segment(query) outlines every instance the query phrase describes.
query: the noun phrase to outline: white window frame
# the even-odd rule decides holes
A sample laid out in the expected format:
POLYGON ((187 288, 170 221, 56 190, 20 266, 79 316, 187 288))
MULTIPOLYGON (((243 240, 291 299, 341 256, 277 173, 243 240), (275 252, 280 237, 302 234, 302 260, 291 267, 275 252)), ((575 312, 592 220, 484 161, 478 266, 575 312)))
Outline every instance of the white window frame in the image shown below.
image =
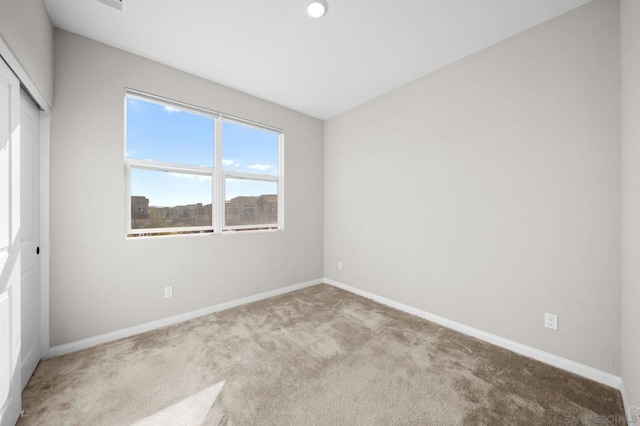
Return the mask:
POLYGON ((126 198, 125 207, 126 237, 155 236, 165 234, 179 235, 192 234, 212 235, 238 231, 248 232, 253 231, 284 230, 284 133, 281 129, 240 118, 132 89, 126 88, 124 99, 124 136, 125 194, 126 198), (128 97, 175 108, 211 118, 214 122, 214 158, 213 167, 207 167, 127 158, 127 119, 128 97), (131 169, 148 170, 205 176, 211 176, 212 226, 151 228, 132 229, 131 204, 131 169), (278 136, 278 169, 275 175, 225 170, 222 163, 222 150, 223 144, 222 125, 224 121, 273 133, 278 136), (277 223, 229 226, 225 225, 226 196, 225 198, 226 179, 243 179, 256 181, 273 182, 277 183, 277 223))

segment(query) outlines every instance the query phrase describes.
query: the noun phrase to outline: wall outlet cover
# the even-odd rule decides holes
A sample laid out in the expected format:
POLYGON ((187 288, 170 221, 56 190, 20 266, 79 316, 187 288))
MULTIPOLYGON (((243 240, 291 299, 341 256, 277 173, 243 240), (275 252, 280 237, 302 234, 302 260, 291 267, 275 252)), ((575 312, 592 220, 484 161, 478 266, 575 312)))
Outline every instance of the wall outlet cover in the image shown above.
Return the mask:
POLYGON ((554 330, 558 330, 558 320, 557 315, 552 314, 548 313, 545 313, 545 320, 544 324, 546 328, 552 329, 554 330))
POLYGON ((173 288, 172 286, 168 286, 164 288, 164 297, 167 298, 171 298, 173 295, 173 288))

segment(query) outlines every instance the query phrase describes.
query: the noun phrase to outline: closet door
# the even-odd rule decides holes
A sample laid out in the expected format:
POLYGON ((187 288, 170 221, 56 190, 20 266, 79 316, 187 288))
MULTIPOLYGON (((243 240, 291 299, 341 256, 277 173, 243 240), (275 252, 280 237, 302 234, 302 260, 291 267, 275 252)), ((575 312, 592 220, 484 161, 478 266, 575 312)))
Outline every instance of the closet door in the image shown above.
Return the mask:
POLYGON ((21 221, 20 241, 21 251, 21 380, 22 390, 26 386, 40 359, 41 351, 40 317, 41 307, 40 287, 39 234, 39 141, 40 111, 28 95, 22 90, 20 102, 21 115, 20 120, 20 185, 21 203, 20 207, 21 221))
POLYGON ((20 112, 20 88, 18 80, 4 62, 0 59, 0 425, 13 425, 17 421, 21 408, 21 368, 20 361, 21 339, 21 265, 20 238, 21 226, 20 203, 20 112))

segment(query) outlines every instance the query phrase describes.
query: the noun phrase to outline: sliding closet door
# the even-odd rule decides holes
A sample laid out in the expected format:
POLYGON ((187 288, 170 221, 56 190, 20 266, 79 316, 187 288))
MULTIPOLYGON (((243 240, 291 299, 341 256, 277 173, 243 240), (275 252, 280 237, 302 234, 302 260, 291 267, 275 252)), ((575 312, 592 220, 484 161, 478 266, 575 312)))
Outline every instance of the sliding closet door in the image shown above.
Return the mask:
POLYGON ((41 310, 39 252, 39 173, 40 111, 28 95, 22 90, 20 106, 21 113, 20 122, 20 182, 21 204, 20 208, 21 216, 21 292, 21 364, 22 390, 26 386, 40 359, 41 352, 40 315, 41 310))
POLYGON ((0 58, 0 425, 13 425, 17 419, 21 410, 21 369, 20 362, 21 340, 21 300, 20 289, 21 285, 20 220, 20 129, 19 125, 20 117, 20 88, 18 79, 0 58))

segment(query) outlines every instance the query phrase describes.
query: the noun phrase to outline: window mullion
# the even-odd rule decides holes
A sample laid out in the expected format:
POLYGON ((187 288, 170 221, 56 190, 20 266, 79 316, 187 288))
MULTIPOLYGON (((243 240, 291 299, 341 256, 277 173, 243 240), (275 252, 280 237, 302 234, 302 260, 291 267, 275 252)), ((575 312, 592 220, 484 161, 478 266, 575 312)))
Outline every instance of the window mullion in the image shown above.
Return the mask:
POLYGON ((224 177, 222 157, 223 153, 222 138, 222 121, 219 117, 215 119, 214 144, 214 156, 215 160, 214 165, 214 184, 212 201, 213 199, 215 204, 214 213, 214 232, 219 234, 222 233, 224 225, 225 204, 224 183, 224 177))
POLYGON ((284 221, 285 203, 284 198, 285 194, 284 181, 285 183, 284 176, 285 167, 284 154, 284 134, 280 133, 278 140, 278 164, 277 197, 277 214, 278 228, 284 231, 284 221))
POLYGON ((195 166, 180 164, 162 162, 146 160, 131 159, 127 159, 127 163, 131 167, 142 169, 169 172, 198 175, 207 176, 211 176, 213 169, 209 167, 195 166))
POLYGON ((224 178, 238 179, 253 180, 257 181, 278 182, 278 176, 254 173, 233 171, 224 171, 224 178))
POLYGON ((126 235, 132 234, 131 207, 132 209, 131 196, 131 165, 129 161, 126 161, 125 164, 126 199, 125 208, 125 217, 127 218, 126 223, 126 235))

